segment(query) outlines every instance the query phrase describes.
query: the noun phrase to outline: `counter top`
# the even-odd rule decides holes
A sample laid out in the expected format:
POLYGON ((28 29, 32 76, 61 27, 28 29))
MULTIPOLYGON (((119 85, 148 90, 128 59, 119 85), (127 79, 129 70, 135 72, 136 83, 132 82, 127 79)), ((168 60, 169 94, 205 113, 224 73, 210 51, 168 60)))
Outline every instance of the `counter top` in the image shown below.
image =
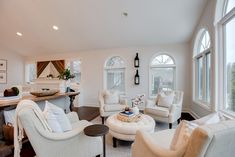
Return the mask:
POLYGON ((58 93, 52 96, 37 97, 32 95, 23 96, 22 98, 14 100, 5 100, 1 101, 0 99, 0 107, 3 107, 16 105, 22 100, 28 99, 29 100, 36 101, 34 102, 41 101, 42 101, 54 99, 61 97, 70 96, 75 96, 80 94, 80 92, 68 92, 66 93, 58 93))

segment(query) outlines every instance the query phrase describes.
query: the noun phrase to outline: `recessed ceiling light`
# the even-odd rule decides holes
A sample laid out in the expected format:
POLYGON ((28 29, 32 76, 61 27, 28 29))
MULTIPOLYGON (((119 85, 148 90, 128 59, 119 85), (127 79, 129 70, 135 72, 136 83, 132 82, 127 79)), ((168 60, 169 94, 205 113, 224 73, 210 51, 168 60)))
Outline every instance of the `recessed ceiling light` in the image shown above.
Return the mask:
POLYGON ((128 12, 124 12, 121 14, 125 17, 129 16, 128 15, 128 12))
POLYGON ((53 28, 54 30, 58 30, 59 29, 57 25, 56 27, 54 24, 53 28))
POLYGON ((18 32, 16 33, 18 36, 22 36, 22 33, 18 32))

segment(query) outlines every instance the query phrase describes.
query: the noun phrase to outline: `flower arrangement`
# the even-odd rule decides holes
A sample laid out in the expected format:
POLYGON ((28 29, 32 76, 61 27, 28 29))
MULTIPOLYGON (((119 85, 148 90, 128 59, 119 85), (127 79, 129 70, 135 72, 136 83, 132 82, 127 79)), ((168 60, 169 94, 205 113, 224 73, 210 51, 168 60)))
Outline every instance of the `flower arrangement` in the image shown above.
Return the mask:
POLYGON ((143 104, 144 103, 144 99, 145 95, 143 94, 141 95, 136 96, 133 100, 132 98, 132 103, 133 107, 135 107, 143 104))
POLYGON ((76 76, 73 74, 71 74, 70 69, 66 68, 68 69, 65 69, 65 71, 61 73, 60 74, 58 77, 60 79, 64 80, 68 80, 73 78, 76 76))

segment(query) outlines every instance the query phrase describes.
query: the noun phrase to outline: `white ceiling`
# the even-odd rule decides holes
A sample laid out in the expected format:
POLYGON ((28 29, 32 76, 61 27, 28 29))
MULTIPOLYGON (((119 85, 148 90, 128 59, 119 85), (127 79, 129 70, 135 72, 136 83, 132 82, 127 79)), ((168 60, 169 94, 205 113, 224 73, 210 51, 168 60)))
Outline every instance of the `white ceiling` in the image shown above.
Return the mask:
POLYGON ((188 42, 191 37, 203 10, 208 0, 22 0, 0 0, 0 43, 4 46, 9 48, 25 56, 31 56, 40 54, 76 52, 80 50, 86 50, 108 48, 142 46, 146 46, 158 44, 164 44, 188 42), (60 29, 55 32, 52 28, 53 25, 57 25, 60 29), (20 32, 24 35, 21 37, 17 36, 15 32, 20 32), (128 17, 123 16, 121 12, 128 12, 128 17))

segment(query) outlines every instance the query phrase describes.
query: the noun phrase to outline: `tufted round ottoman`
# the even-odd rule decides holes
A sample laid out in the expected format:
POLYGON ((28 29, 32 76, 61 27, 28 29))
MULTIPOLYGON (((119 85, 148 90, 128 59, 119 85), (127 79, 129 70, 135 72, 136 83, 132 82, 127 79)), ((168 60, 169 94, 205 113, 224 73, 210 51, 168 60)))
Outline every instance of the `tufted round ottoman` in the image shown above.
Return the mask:
POLYGON ((154 132, 155 124, 155 122, 153 118, 147 115, 143 114, 141 116, 141 120, 137 122, 123 122, 117 119, 117 114, 115 114, 109 117, 108 118, 106 122, 108 127, 109 127, 109 132, 113 137, 113 146, 116 147, 116 139, 118 139, 128 141, 134 141, 137 130, 144 130, 150 132, 154 132))

